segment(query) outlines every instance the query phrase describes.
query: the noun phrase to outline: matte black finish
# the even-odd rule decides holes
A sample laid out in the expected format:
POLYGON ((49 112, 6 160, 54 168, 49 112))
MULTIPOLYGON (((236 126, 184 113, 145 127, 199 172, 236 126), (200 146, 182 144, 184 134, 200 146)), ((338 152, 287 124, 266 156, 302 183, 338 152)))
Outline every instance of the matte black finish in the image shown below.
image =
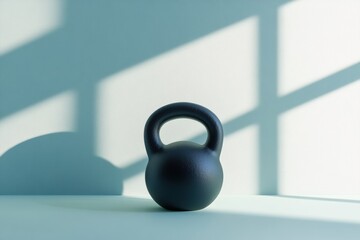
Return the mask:
POLYGON ((206 207, 215 200, 221 189, 223 180, 223 171, 219 159, 223 141, 223 131, 221 123, 214 113, 202 106, 191 103, 175 103, 164 106, 153 113, 148 120, 145 126, 144 137, 146 150, 149 157, 149 161, 145 173, 145 179, 147 188, 152 198, 162 207, 169 210, 198 210, 206 207), (206 143, 202 145, 187 141, 177 142, 168 145, 164 145, 160 140, 159 131, 163 124, 177 118, 190 118, 200 122, 207 128, 208 136, 206 143))

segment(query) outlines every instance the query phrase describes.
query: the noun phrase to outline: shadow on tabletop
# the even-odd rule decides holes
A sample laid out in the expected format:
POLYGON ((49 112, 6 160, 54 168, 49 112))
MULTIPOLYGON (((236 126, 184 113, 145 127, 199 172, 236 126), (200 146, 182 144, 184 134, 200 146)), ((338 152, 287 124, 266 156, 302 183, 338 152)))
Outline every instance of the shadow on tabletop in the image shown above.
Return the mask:
POLYGON ((98 196, 75 197, 67 196, 63 197, 59 196, 53 197, 55 198, 50 197, 37 199, 41 204, 45 204, 53 207, 60 208, 64 208, 76 210, 94 211, 105 212, 112 212, 116 213, 121 212, 138 212, 142 213, 151 212, 169 212, 158 205, 151 199, 138 198, 134 197, 129 197, 109 196, 105 198, 98 196))
POLYGON ((82 199, 78 197, 72 198, 71 197, 38 199, 39 203, 56 208, 91 212, 96 211, 96 216, 104 221, 103 216, 108 220, 111 212, 111 221, 116 221, 122 224, 120 226, 124 234, 132 232, 137 237, 144 237, 143 234, 166 234, 173 234, 177 232, 181 233, 174 236, 174 239, 181 239, 196 235, 207 236, 211 238, 222 238, 225 233, 227 239, 290 239, 294 240, 313 239, 317 240, 322 239, 330 240, 335 239, 357 239, 360 233, 360 224, 355 222, 347 222, 341 221, 311 218, 298 218, 295 216, 279 216, 259 213, 253 214, 246 212, 229 212, 215 211, 211 209, 205 209, 197 211, 174 212, 165 210, 158 206, 150 199, 134 198, 130 197, 122 198, 116 196, 108 198, 103 198, 94 196, 82 199), (140 227, 138 226, 143 226, 143 231, 134 233, 132 229, 140 227), (163 229, 162 233, 158 233, 159 229, 163 229), (106 215, 101 215, 101 212, 106 213, 106 215), (181 231, 179 232, 179 226, 181 226, 181 231))

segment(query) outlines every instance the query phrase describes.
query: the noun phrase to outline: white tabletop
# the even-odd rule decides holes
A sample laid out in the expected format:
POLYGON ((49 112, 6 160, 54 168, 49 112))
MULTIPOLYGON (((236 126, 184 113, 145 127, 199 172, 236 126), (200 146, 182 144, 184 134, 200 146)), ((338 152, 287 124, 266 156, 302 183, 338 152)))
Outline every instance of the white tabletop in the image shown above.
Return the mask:
POLYGON ((87 239, 193 239, 275 239, 300 240, 314 239, 319 240, 339 239, 343 240, 360 239, 360 201, 354 201, 308 198, 301 198, 274 196, 252 196, 220 197, 206 209, 192 212, 169 212, 161 209, 150 199, 135 198, 122 196, 0 196, 0 240, 47 239, 87 239))

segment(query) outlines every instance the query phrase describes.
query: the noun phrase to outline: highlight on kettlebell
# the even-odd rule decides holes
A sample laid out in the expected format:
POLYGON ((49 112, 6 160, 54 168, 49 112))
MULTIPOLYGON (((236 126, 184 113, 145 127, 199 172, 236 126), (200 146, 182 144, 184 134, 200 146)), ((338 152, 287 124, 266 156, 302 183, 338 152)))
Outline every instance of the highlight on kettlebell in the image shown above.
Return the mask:
POLYGON ((218 195, 221 189, 223 181, 223 171, 220 162, 220 157, 223 141, 223 129, 220 121, 215 114, 205 107, 193 103, 183 102, 179 102, 164 106, 157 110, 150 116, 145 125, 144 134, 144 138, 145 146, 149 160, 145 172, 145 180, 148 191, 154 201, 162 207, 168 210, 179 211, 187 211, 203 209, 212 203, 218 195), (178 118, 188 118, 199 121, 206 127, 208 135, 205 144, 203 145, 188 141, 175 142, 167 145, 163 144, 159 136, 160 128, 167 122, 178 118))

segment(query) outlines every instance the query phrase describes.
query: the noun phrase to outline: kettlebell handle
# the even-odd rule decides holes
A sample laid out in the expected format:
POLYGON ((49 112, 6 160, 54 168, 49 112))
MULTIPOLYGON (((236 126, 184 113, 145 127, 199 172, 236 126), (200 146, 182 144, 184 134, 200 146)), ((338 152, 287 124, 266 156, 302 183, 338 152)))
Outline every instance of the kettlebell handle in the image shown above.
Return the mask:
POLYGON ((208 135, 207 140, 204 146, 220 155, 223 141, 223 129, 220 121, 215 114, 208 109, 199 105, 191 103, 184 102, 180 102, 167 105, 161 108, 156 111, 151 115, 146 123, 144 133, 144 137, 147 154, 151 154, 159 152, 163 149, 164 145, 161 140, 159 135, 160 129, 165 123, 171 120, 179 118, 188 118, 196 120, 202 123, 206 127, 208 135))

